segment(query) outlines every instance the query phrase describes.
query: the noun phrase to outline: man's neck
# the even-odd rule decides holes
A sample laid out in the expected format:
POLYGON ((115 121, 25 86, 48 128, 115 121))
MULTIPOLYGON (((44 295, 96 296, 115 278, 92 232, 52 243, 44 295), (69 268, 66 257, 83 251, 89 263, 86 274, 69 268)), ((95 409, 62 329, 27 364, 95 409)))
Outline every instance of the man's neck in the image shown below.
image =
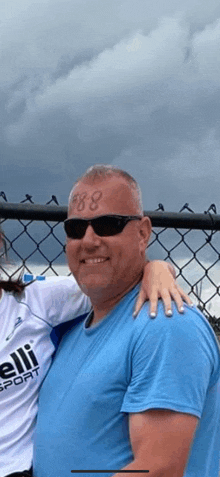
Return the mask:
POLYGON ((90 322, 89 326, 93 325, 98 322, 103 318, 120 302, 123 297, 139 283, 142 278, 142 272, 141 275, 136 278, 136 280, 131 283, 125 288, 125 286, 122 291, 118 291, 118 284, 117 286, 117 290, 110 290, 109 287, 105 291, 101 290, 100 291, 96 290, 96 292, 90 294, 89 297, 91 301, 93 308, 93 316, 90 322), (108 297, 111 296, 111 298, 108 297))

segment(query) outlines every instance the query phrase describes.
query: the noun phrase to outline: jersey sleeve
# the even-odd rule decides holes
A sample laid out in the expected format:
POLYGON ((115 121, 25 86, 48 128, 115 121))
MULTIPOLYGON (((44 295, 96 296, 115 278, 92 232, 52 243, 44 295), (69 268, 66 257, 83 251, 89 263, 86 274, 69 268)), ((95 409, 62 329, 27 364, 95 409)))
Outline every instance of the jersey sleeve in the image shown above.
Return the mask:
POLYGON ((83 294, 74 277, 48 277, 43 281, 36 282, 27 287, 27 295, 31 296, 31 306, 34 312, 34 303, 35 305, 36 314, 45 320, 53 327, 58 325, 61 323, 72 320, 88 312, 91 308, 90 299, 84 294, 83 294))
MULTIPOLYGON (((130 382, 124 397, 121 412, 139 412, 155 408, 167 409, 191 414, 200 418, 209 386, 214 385, 220 375, 220 355, 217 341, 211 328, 205 318, 200 316, 200 312, 195 309, 188 309, 182 316, 175 311, 172 319, 167 319, 160 310, 155 320, 149 320, 142 329, 133 346, 131 361, 131 375, 130 382)), ((143 319, 144 310, 141 318, 139 314, 138 319, 143 319)))

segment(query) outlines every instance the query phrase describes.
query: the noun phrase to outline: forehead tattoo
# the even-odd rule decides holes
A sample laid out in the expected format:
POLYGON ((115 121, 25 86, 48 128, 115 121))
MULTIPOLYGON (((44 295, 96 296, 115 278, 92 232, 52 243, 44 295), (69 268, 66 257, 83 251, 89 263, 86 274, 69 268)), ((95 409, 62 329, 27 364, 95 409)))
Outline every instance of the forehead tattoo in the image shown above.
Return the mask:
POLYGON ((71 205, 73 209, 79 212, 83 211, 85 208, 86 204, 88 204, 91 211, 97 210, 99 206, 99 203, 103 195, 101 191, 97 190, 90 195, 85 192, 80 194, 74 194, 71 201, 71 205))

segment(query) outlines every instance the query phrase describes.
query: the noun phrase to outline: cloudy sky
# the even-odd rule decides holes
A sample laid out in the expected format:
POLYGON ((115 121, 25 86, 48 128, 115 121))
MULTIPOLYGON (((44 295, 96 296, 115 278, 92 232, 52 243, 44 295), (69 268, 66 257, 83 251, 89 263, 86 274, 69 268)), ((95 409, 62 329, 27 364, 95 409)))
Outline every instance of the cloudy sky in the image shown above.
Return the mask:
POLYGON ((9 0, 0 2, 1 36, 0 45, 0 190, 4 190, 9 202, 20 202, 27 193, 32 195, 35 202, 45 204, 55 193, 60 204, 66 204, 67 195, 72 183, 86 168, 95 163, 108 163, 118 165, 133 174, 143 188, 144 209, 155 210, 161 201, 167 211, 178 211, 187 201, 196 212, 203 212, 214 202, 220 211, 219 185, 220 179, 220 119, 220 0, 173 0, 152 2, 147 0, 48 0, 9 0))
POLYGON ((0 191, 4 191, 9 202, 20 202, 28 192, 36 203, 45 204, 54 193, 61 205, 65 205, 73 181, 94 163, 114 164, 126 169, 138 180, 142 188, 145 210, 155 210, 161 202, 167 211, 178 212, 187 201, 194 212, 203 212, 213 203, 220 209, 220 4, 219 0, 159 0, 155 2, 143 0, 2 0, 0 7, 0 191))

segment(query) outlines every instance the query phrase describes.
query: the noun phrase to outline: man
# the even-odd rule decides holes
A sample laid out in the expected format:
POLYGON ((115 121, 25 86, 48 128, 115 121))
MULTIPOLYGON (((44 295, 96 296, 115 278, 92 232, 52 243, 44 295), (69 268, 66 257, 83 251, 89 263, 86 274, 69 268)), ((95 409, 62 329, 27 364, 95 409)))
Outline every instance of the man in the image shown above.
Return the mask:
POLYGON ((213 330, 199 311, 195 309, 188 309, 182 317, 175 311, 173 320, 167 320, 161 306, 156 321, 149 319, 146 304, 136 320, 132 320, 132 310, 142 276, 145 258, 145 251, 151 232, 150 218, 144 217, 138 185, 133 178, 123 171, 106 166, 94 166, 76 183, 70 196, 68 218, 65 224, 67 236, 67 255, 70 268, 80 287, 91 299, 93 311, 83 324, 79 324, 64 338, 49 374, 43 386, 40 399, 34 465, 34 477, 68 477, 72 471, 77 475, 101 475, 125 476, 129 470, 130 476, 136 476, 138 470, 151 477, 217 477, 219 464, 220 384, 220 354, 213 330), (53 391, 53 401, 49 397, 53 391))

